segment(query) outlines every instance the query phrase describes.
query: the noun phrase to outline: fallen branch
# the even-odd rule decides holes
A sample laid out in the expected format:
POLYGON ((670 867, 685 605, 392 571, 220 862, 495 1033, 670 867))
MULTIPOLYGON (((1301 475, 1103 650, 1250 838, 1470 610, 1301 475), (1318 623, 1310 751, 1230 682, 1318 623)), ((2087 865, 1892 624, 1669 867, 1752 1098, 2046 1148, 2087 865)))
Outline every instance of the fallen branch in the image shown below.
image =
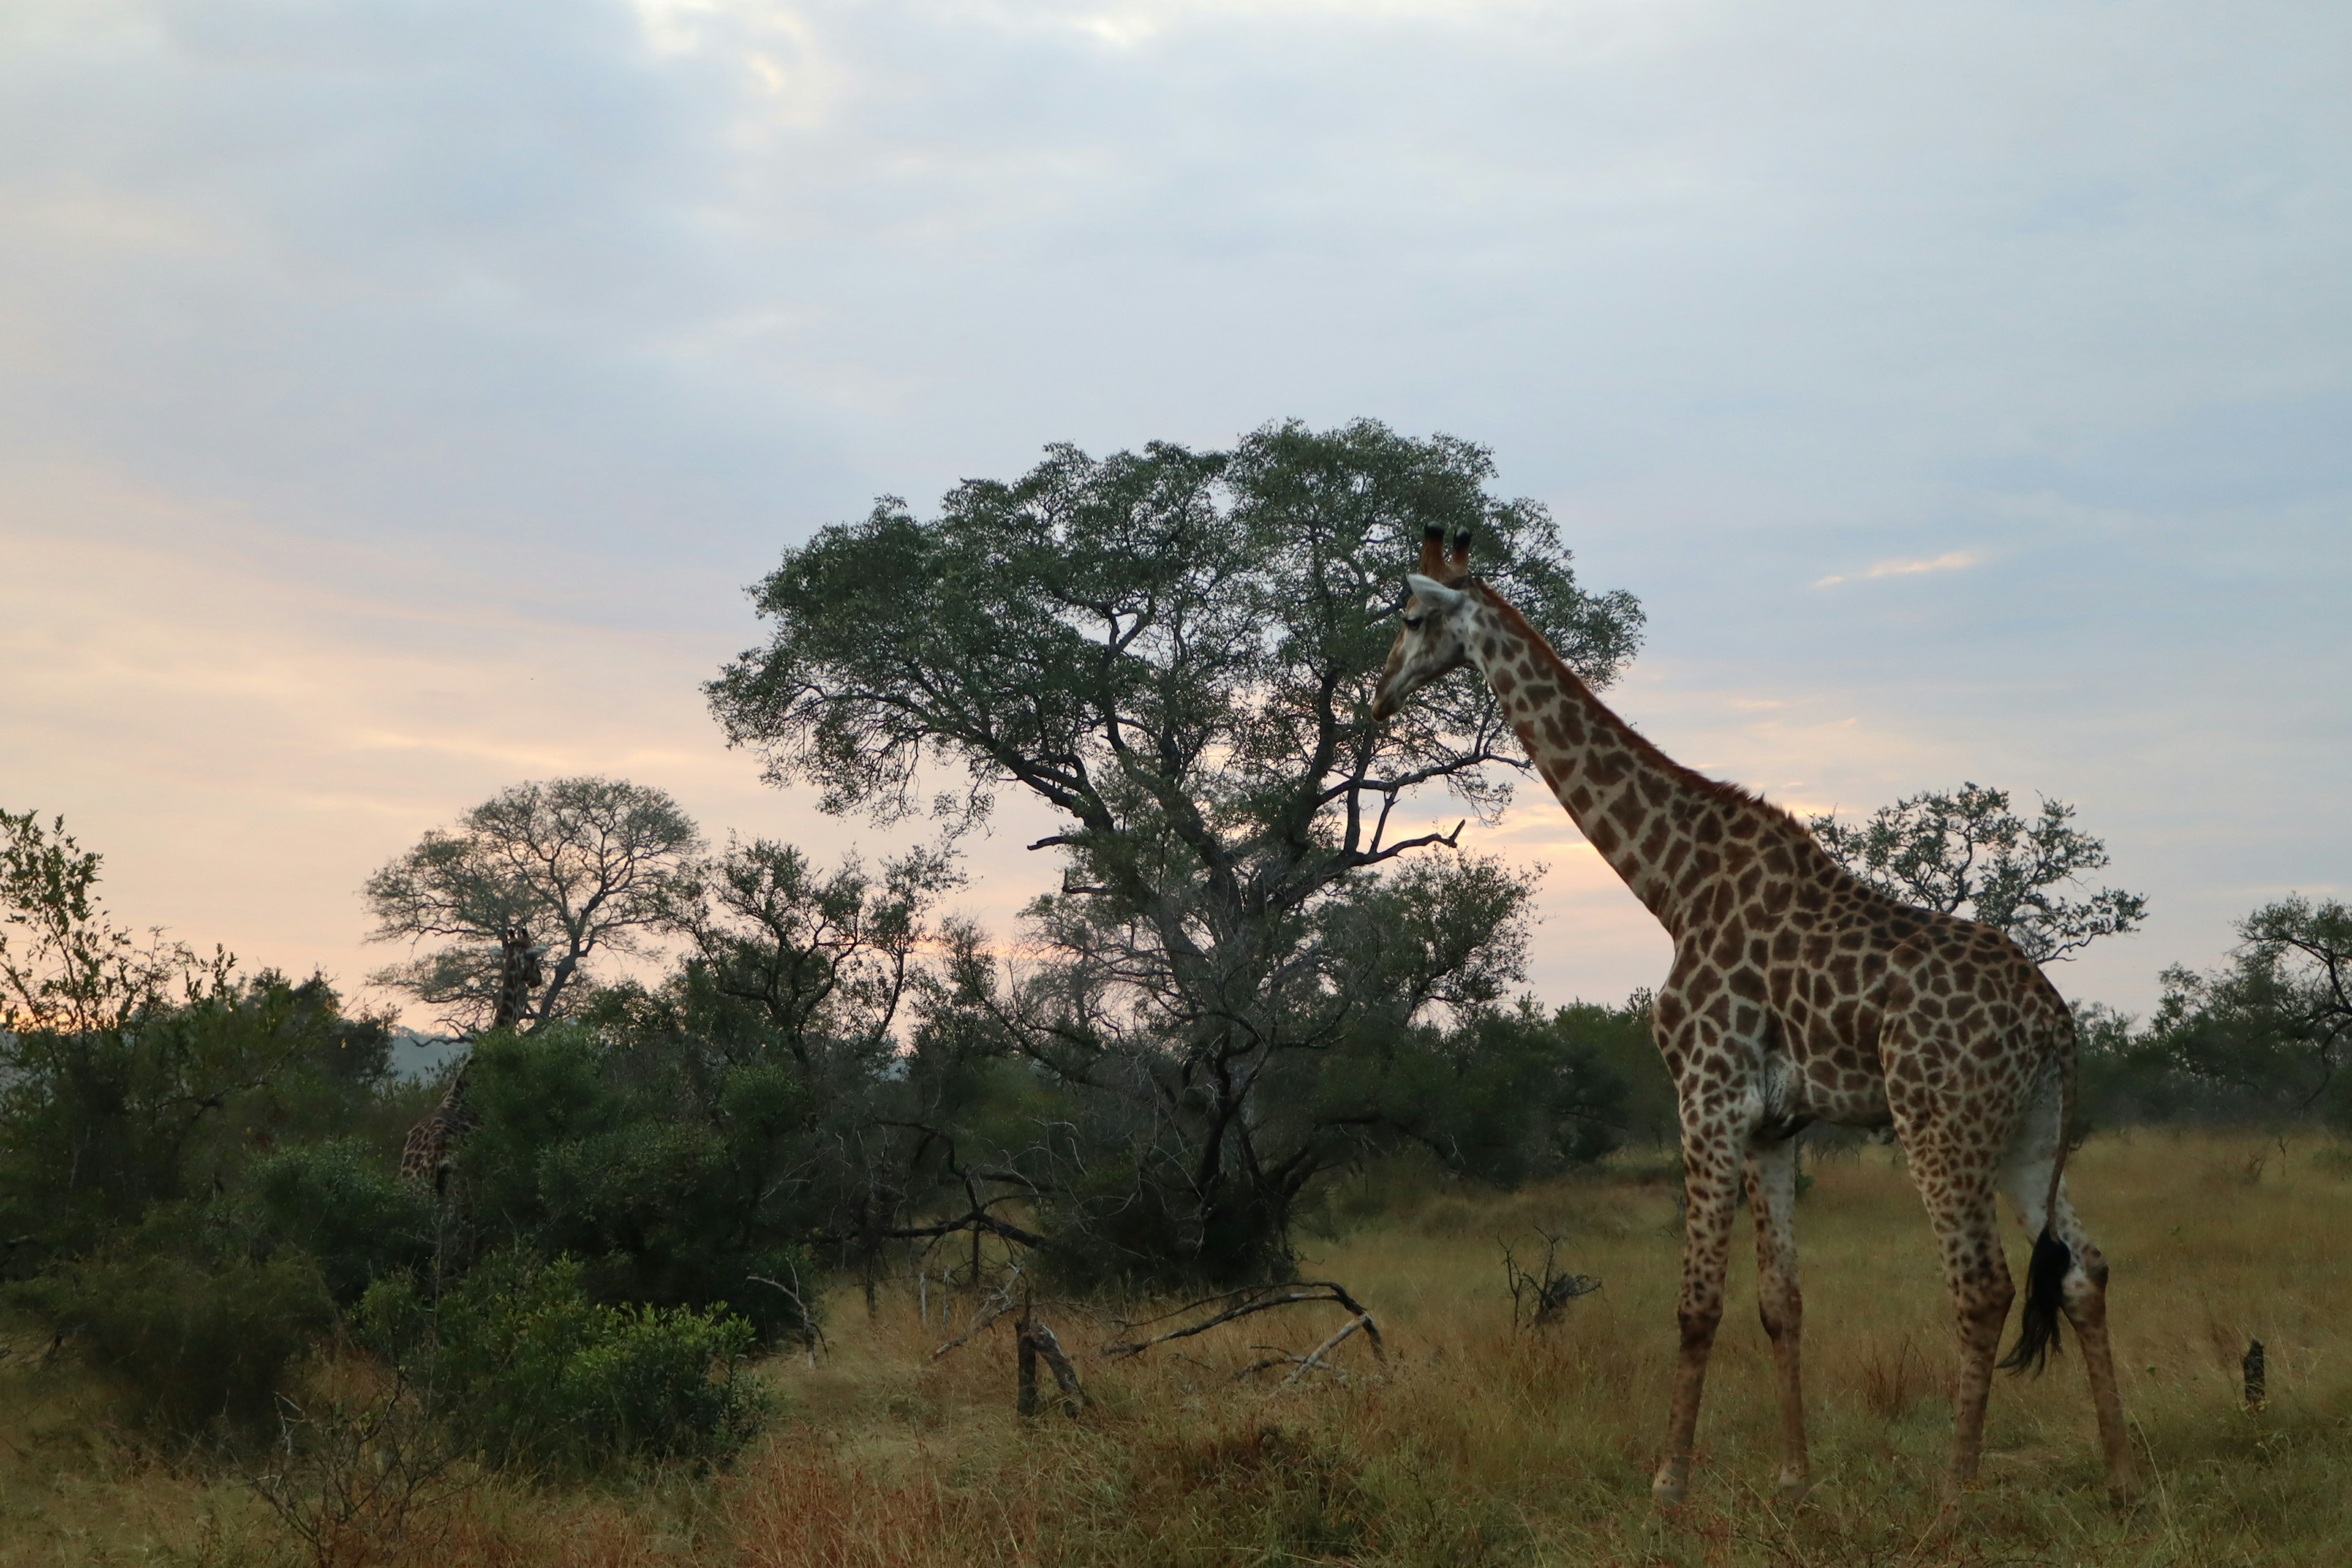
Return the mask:
POLYGON ((1337 1303, 1351 1314, 1351 1324, 1339 1337, 1362 1328, 1377 1359, 1385 1360, 1385 1344, 1373 1316, 1341 1286, 1330 1281, 1308 1281, 1291 1286, 1256 1286, 1198 1300, 1157 1317, 1121 1325, 1130 1330, 1193 1312, 1220 1301, 1234 1303, 1206 1319, 1136 1342, 1105 1346, 1100 1353, 1111 1357, 1137 1355, 1159 1344, 1192 1336, 1255 1314, 1288 1306, 1321 1302, 1337 1303))
POLYGON ((1377 1329, 1368 1314, 1353 1318, 1315 1350, 1300 1360, 1297 1366, 1284 1381, 1286 1386, 1295 1382, 1307 1371, 1318 1367, 1332 1371, 1321 1358, 1339 1346, 1347 1339, 1360 1330, 1367 1331, 1368 1337, 1377 1336, 1377 1329))
POLYGON ((1302 1356, 1277 1346, 1255 1345, 1251 1349, 1276 1352, 1246 1365, 1231 1375, 1234 1382, 1240 1382, 1259 1372, 1284 1365, 1292 1366, 1294 1370, 1283 1381, 1282 1386, 1289 1386, 1310 1370, 1323 1370, 1343 1378, 1347 1373, 1322 1359, 1357 1331, 1374 1328, 1368 1317, 1350 1318, 1338 1331, 1313 1351, 1302 1356))

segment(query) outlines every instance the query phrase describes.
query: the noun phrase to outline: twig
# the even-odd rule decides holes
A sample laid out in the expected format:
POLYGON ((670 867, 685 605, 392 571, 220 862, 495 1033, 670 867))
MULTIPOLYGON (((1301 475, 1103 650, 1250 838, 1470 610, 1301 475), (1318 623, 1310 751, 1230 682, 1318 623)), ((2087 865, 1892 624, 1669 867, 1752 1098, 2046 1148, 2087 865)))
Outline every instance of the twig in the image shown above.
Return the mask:
POLYGON ((1348 1338, 1360 1330, 1377 1332, 1369 1315, 1360 1315, 1350 1321, 1304 1358, 1299 1358, 1298 1365, 1284 1381, 1284 1387, 1293 1384, 1308 1370, 1319 1367, 1325 1370, 1334 1370, 1320 1359, 1333 1351, 1348 1338))
POLYGON ((1558 1237, 1539 1230, 1536 1233, 1546 1242, 1546 1252, 1538 1271, 1520 1268, 1510 1245, 1500 1243, 1513 1308, 1513 1327, 1521 1327, 1524 1314, 1527 1327, 1537 1327, 1554 1322, 1570 1300, 1600 1289, 1601 1281, 1596 1277, 1566 1273, 1559 1268, 1557 1258, 1558 1237))
POLYGON ((799 1315, 801 1330, 812 1366, 816 1365, 820 1349, 829 1353, 829 1347, 814 1315, 809 1310, 798 1289, 797 1271, 787 1259, 786 1265, 793 1279, 793 1284, 789 1286, 769 1278, 756 1275, 746 1276, 749 1281, 770 1286, 783 1294, 799 1315))
POLYGON ((1021 1267, 1015 1263, 1002 1288, 980 1306, 964 1333, 939 1346, 930 1359, 937 1360, 961 1347, 1021 1304, 1013 1289, 1021 1272, 1021 1267))

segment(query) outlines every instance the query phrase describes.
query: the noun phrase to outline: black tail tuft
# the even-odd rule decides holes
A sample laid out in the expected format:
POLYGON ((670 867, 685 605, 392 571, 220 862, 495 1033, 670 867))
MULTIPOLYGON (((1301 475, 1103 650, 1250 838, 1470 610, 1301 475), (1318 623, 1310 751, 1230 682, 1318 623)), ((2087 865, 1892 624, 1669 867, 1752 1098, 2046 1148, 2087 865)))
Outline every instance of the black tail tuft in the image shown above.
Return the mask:
POLYGON ((2063 1305, 2063 1280, 2074 1261, 2070 1248, 2046 1226, 2035 1242, 2030 1263, 2019 1338, 2009 1355, 1998 1364, 2011 1373, 2041 1372, 2048 1356, 2060 1349, 2059 1320, 2063 1305))

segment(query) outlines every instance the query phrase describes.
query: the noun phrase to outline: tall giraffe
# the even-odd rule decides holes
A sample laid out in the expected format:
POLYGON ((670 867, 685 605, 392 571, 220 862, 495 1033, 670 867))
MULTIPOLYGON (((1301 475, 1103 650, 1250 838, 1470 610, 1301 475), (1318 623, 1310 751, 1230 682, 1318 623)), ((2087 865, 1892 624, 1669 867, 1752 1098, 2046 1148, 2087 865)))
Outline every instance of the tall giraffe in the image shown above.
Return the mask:
POLYGON ((1793 1229, 1797 1133, 1811 1121, 1896 1128, 1937 1240, 1958 1316, 1961 1359, 1946 1493, 1955 1497, 1976 1475, 1994 1356, 2014 1293, 1997 1229, 1996 1194, 2005 1195, 2035 1237, 2019 1342, 2004 1366, 2040 1368, 2064 1311, 2081 1342, 2111 1494, 2127 1496, 2134 1478, 2105 1326, 2106 1265, 2071 1207, 2062 1175, 2074 1091, 2074 1032, 2068 1008, 2037 967, 1999 930, 1902 904, 1845 872, 1786 811, 1676 764, 1601 702, 1510 604, 1469 574, 1469 534, 1456 534, 1449 559, 1441 531, 1431 529, 1374 703, 1375 720, 1387 720, 1419 688, 1467 663, 1482 673, 1533 763, 1588 840, 1675 938, 1675 962, 1653 1006, 1654 1035, 1677 1086, 1688 1202, 1678 1314, 1681 1350, 1654 1499, 1676 1505, 1685 1493, 1707 1359, 1723 1310, 1725 1274, 1738 1190, 1743 1181, 1757 1225, 1759 1312, 1777 1363, 1783 1458, 1779 1489, 1793 1500, 1810 1487, 1801 1377, 1801 1307, 1793 1229))
MULTIPOLYGON (((445 1194, 453 1166, 452 1143, 479 1120, 465 1098, 471 1065, 469 1057, 434 1110, 412 1128, 404 1142, 400 1172, 404 1178, 432 1182, 436 1193, 445 1194)), ((541 961, 545 950, 532 942, 528 930, 518 926, 502 930, 500 982, 488 1030, 513 1028, 527 1014, 531 991, 544 982, 541 961)))

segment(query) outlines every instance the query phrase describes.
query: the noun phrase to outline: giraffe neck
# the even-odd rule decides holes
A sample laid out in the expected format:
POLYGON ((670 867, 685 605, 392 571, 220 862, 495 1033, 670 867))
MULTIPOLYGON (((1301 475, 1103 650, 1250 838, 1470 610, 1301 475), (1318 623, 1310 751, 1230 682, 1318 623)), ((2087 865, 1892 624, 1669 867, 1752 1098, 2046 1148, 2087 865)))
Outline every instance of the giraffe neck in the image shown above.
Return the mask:
POLYGON ((1482 601, 1469 641, 1470 657, 1496 693, 1506 718, 1548 784, 1595 849, 1666 929, 1678 939, 1704 917, 1730 838, 1754 839, 1771 808, 1729 786, 1711 781, 1673 762, 1599 700, 1522 616, 1488 588, 1474 586, 1482 601))
POLYGON ((520 928, 509 928, 501 934, 502 959, 500 983, 490 1026, 493 1030, 514 1027, 520 1020, 528 1003, 528 993, 531 983, 529 931, 520 928))

